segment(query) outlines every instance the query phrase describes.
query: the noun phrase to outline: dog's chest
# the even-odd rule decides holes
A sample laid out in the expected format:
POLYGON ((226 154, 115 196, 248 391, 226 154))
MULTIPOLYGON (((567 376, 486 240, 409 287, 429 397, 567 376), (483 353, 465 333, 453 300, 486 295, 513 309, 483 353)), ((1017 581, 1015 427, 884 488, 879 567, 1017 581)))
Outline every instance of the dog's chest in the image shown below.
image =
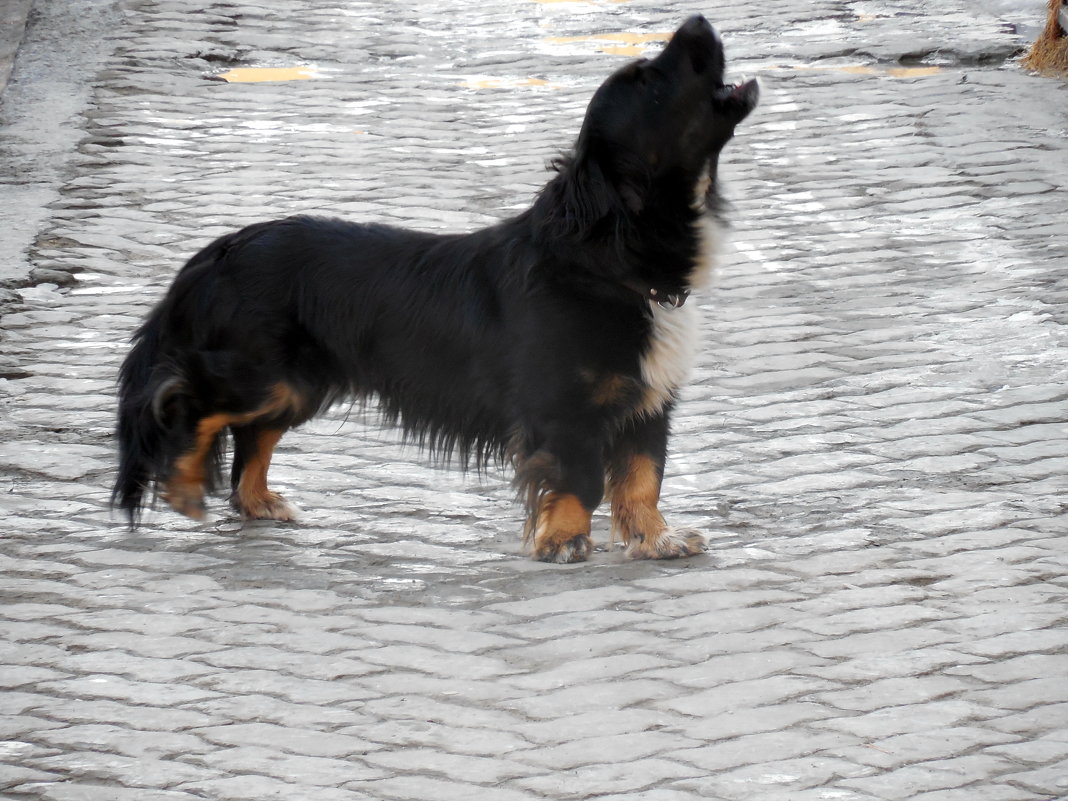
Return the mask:
MULTIPOLYGON (((664 308, 651 303, 652 319, 649 341, 640 361, 640 373, 645 387, 640 412, 644 414, 655 414, 664 408, 675 396, 678 389, 688 378, 696 362, 700 346, 699 313, 695 299, 679 308, 664 308)), ((700 289, 707 286, 712 277, 722 236, 721 225, 709 215, 698 222, 698 251, 690 281, 691 288, 700 289)))
POLYGON ((652 321, 649 344, 640 360, 640 369, 644 390, 640 411, 645 414, 654 414, 662 410, 674 397, 677 390, 687 379, 695 363, 698 351, 699 323, 696 305, 690 303, 678 309, 664 309, 654 304, 652 308, 652 321))

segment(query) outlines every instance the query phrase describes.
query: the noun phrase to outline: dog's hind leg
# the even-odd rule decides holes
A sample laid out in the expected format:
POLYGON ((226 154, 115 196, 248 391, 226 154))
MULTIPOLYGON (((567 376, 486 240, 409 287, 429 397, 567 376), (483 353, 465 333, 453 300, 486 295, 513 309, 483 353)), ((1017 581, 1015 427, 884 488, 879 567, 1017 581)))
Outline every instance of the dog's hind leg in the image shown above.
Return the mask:
POLYGON ((676 529, 668 526, 658 508, 665 461, 668 429, 667 414, 661 414, 632 423, 620 436, 614 446, 609 466, 609 492, 611 503, 613 537, 622 539, 627 557, 635 559, 669 559, 695 555, 705 550, 706 540, 701 533, 692 529, 676 529))
POLYGON ((237 433, 235 460, 232 482, 236 484, 237 506, 245 517, 291 520, 294 516, 293 510, 276 494, 267 490, 266 477, 274 447, 286 429, 296 421, 306 419, 311 406, 303 395, 285 382, 278 382, 271 387, 264 402, 248 412, 218 412, 202 417, 195 422, 192 445, 176 459, 161 495, 176 511, 198 520, 204 516, 204 494, 209 462, 218 438, 227 426, 237 433))
POLYGON ((235 452, 231 483, 233 491, 230 502, 245 519, 270 519, 284 521, 294 520, 296 516, 295 510, 277 493, 270 491, 267 486, 267 475, 274 449, 285 432, 285 428, 276 428, 250 425, 235 427, 232 431, 234 439, 235 452))
POLYGON ((198 520, 203 518, 205 513, 204 496, 208 458, 218 438, 223 431, 233 420, 233 416, 221 413, 202 418, 197 422, 194 432, 192 446, 176 459, 162 492, 162 497, 179 513, 198 520))

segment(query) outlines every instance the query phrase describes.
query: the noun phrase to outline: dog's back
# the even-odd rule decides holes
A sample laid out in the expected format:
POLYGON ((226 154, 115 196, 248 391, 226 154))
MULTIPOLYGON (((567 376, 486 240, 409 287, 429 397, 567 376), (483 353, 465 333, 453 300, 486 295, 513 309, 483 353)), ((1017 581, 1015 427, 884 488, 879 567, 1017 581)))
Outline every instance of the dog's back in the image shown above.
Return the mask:
MULTIPOLYGON (((135 521, 147 487, 171 474, 179 455, 196 439, 197 422, 220 408, 245 417, 269 406, 272 414, 254 422, 289 427, 300 424, 337 399, 377 396, 385 419, 402 423, 411 438, 446 458, 457 452, 461 460, 482 463, 505 452, 510 428, 499 410, 508 383, 499 294, 501 287, 519 282, 500 278, 505 260, 487 252, 482 239, 492 234, 442 236, 374 224, 364 225, 328 218, 299 216, 253 225, 215 240, 191 258, 178 274, 171 289, 133 337, 134 346, 120 370, 118 436, 121 462, 112 500, 135 521), (271 398, 285 386, 284 408, 271 398)), ((212 439, 204 479, 210 490, 217 482, 221 440, 212 439)))

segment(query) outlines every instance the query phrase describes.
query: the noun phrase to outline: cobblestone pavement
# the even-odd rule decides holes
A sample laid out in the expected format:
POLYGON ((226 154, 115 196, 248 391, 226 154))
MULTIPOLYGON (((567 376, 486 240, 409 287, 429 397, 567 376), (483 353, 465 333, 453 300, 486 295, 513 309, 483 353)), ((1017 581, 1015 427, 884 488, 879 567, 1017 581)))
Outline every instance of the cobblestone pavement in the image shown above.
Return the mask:
MULTIPOLYGON (((3 655, 0 659, 0 796, 61 801, 526 799, 1038 801, 1068 797, 1068 498, 1068 94, 1065 83, 1024 74, 1011 60, 1024 44, 1007 20, 961 0, 644 2, 376 2, 123 0, 107 6, 105 40, 87 51, 85 112, 73 120, 75 143, 41 163, 27 157, 53 120, 23 113, 38 14, 6 93, 0 152, 7 199, 51 169, 60 187, 48 207, 22 209, 27 280, 9 279, 0 327, 0 481, 3 655), (467 477, 433 468, 355 410, 343 409, 284 439, 273 473, 282 490, 305 510, 300 525, 239 525, 217 498, 204 525, 157 511, 134 533, 109 512, 115 372, 131 331, 186 257, 213 236, 262 218, 309 210, 433 229, 471 229, 523 208, 545 178, 544 163, 572 140, 593 87, 622 60, 656 47, 684 16, 702 10, 721 28, 734 72, 763 78, 763 103, 729 148, 722 173, 736 222, 717 288, 701 300, 708 321, 703 361, 681 404, 663 503, 673 520, 711 532, 709 554, 677 563, 629 563, 605 548, 582 566, 546 566, 523 558, 507 474, 467 477), (231 67, 303 67, 311 79, 258 83, 207 80, 231 67)), ((60 3, 37 3, 58 20, 60 3)))

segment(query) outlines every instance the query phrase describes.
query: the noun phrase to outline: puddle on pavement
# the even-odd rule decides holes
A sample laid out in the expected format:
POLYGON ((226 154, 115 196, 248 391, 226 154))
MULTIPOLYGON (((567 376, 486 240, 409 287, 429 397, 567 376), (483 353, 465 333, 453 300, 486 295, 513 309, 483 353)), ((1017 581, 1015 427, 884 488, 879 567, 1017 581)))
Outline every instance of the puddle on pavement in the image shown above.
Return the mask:
POLYGON ((597 51, 602 53, 632 57, 639 57, 653 43, 666 43, 672 36, 671 32, 640 33, 628 32, 619 32, 578 36, 552 37, 545 39, 547 43, 556 45, 581 43, 594 45, 597 51))
POLYGON ((285 81, 308 80, 317 77, 319 71, 315 67, 306 65, 293 67, 244 67, 232 69, 217 76, 221 80, 232 83, 281 82, 285 81))

